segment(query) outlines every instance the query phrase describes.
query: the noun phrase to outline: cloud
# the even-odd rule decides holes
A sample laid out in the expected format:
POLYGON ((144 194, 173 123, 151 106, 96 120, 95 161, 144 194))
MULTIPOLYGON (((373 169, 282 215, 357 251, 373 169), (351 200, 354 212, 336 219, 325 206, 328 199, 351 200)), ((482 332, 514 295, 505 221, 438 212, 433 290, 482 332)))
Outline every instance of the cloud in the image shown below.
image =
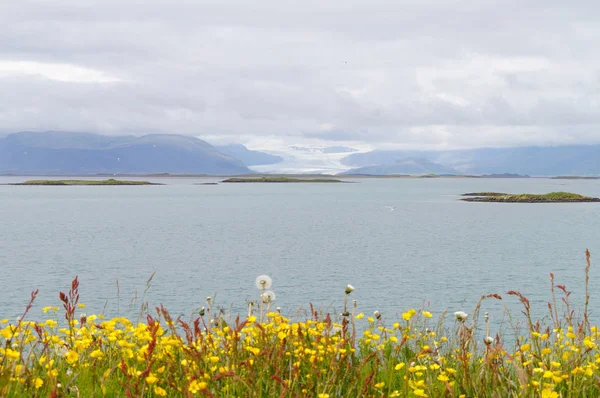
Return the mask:
POLYGON ((366 145, 372 147, 458 147, 600 142, 600 55, 592 50, 600 38, 597 21, 600 5, 596 1, 438 0, 409 1, 309 0, 300 3, 290 0, 250 2, 239 0, 185 0, 174 3, 166 0, 91 0, 83 2, 74 0, 24 0, 0 5, 0 89, 4 94, 0 99, 0 132, 24 130, 65 130, 116 133, 173 132, 250 143, 260 147, 319 141, 366 145))

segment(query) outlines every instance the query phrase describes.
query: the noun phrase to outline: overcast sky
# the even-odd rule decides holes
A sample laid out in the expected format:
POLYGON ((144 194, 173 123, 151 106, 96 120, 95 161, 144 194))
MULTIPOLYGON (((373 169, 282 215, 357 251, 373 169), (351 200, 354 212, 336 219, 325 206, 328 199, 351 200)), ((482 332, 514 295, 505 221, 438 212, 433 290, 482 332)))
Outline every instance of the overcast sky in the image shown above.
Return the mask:
POLYGON ((390 0, 306 0, 300 1, 278 0, 52 0, 0 0, 0 132, 57 130, 97 132, 108 134, 163 132, 188 134, 220 142, 242 142, 258 149, 296 144, 345 144, 375 148, 442 148, 600 142, 600 3, 596 0, 390 0))

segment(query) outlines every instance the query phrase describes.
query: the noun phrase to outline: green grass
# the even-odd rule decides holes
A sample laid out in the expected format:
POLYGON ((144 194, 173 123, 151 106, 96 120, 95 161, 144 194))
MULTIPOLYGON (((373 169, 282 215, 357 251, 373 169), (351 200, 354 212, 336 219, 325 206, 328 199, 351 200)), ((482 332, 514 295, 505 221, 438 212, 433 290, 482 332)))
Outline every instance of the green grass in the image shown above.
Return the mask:
POLYGON ((301 178, 279 177, 234 177, 221 181, 227 183, 338 183, 342 182, 341 180, 328 178, 305 179, 301 178))
POLYGON ((147 181, 127 181, 112 179, 106 180, 31 180, 21 183, 13 185, 46 185, 55 186, 78 185, 158 185, 147 181))

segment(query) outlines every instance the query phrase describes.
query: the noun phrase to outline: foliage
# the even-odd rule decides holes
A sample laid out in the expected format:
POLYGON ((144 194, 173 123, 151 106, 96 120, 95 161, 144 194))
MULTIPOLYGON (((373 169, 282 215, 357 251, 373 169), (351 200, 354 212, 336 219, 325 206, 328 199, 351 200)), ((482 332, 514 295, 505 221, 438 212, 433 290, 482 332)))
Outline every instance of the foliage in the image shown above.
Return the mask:
POLYGON ((395 322, 389 322, 378 312, 366 318, 348 298, 355 289, 350 285, 345 287, 342 315, 323 315, 311 308, 309 317, 302 321, 292 321, 270 306, 276 295, 268 290, 272 281, 267 275, 257 278, 257 287, 261 290, 258 313, 254 315, 254 303, 249 303, 247 316, 227 321, 220 311, 211 312, 211 298, 190 323, 172 317, 162 305, 138 324, 124 317, 107 319, 100 315, 75 314, 85 306, 79 302, 79 280, 74 278, 70 291, 59 295, 63 307, 44 307, 42 312, 53 315, 43 322, 24 321, 37 295, 35 290, 23 315, 16 322, 2 321, 0 359, 0 396, 79 396, 260 397, 575 397, 599 395, 600 332, 588 320, 590 254, 586 252, 585 301, 582 316, 578 318, 569 300, 570 292, 551 277, 551 300, 548 304, 549 316, 541 320, 532 319, 530 301, 518 291, 507 291, 507 297, 515 297, 522 305, 528 328, 512 344, 491 331, 486 312, 484 316, 485 337, 477 338, 476 330, 481 327, 479 313, 486 300, 504 300, 499 294, 484 295, 471 313, 456 312, 450 325, 444 326, 446 314, 442 312, 435 323, 429 311, 409 309, 395 322), (562 293, 562 306, 557 303, 557 293, 562 293))

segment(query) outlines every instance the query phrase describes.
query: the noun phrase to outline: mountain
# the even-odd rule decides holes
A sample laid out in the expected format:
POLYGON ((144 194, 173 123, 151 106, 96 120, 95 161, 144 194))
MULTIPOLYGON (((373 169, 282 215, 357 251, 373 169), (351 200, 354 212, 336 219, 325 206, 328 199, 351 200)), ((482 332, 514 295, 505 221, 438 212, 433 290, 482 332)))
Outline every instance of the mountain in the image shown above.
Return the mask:
POLYGON ((375 151, 364 153, 352 154, 342 159, 341 163, 347 166, 359 167, 394 164, 398 159, 411 158, 422 158, 444 166, 453 168, 465 174, 500 174, 507 173, 537 176, 566 175, 600 175, 600 145, 578 145, 574 146, 498 148, 485 148, 465 150, 433 151, 375 151))
POLYGON ((447 174, 460 174, 459 172, 451 168, 434 163, 426 159, 412 158, 399 160, 392 164, 376 166, 369 166, 353 169, 341 174, 362 175, 417 175, 434 174, 438 175, 447 174))
POLYGON ((215 146, 220 152, 240 160, 247 166, 266 165, 276 164, 281 162, 285 159, 279 156, 268 154, 263 152, 250 150, 242 144, 230 144, 229 145, 219 146, 215 146))
POLYGON ((297 151, 305 152, 320 153, 329 154, 340 153, 344 153, 357 152, 357 149, 341 146, 317 147, 290 146, 289 149, 297 151))
POLYGON ((57 132, 21 132, 8 135, 0 141, 0 174, 77 174, 81 175, 94 174, 140 174, 161 173, 184 174, 243 174, 251 172, 241 161, 218 151, 215 147, 195 137, 165 134, 153 134, 139 137, 133 136, 106 136, 98 134, 57 132))

